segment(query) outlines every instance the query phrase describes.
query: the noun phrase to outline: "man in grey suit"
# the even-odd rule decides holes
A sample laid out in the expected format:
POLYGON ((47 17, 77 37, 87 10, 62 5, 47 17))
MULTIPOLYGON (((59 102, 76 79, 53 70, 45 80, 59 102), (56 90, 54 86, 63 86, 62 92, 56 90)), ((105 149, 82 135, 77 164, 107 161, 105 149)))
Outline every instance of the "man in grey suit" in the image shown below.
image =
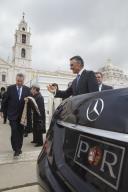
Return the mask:
POLYGON ((105 90, 113 89, 113 87, 108 85, 106 85, 102 83, 103 81, 103 74, 101 72, 97 72, 95 73, 98 84, 99 90, 99 92, 105 90))
POLYGON ((85 69, 84 68, 84 63, 83 59, 79 56, 75 56, 71 58, 70 59, 70 69, 74 72, 72 73, 77 74, 77 76, 73 81, 71 85, 65 91, 59 90, 54 86, 52 84, 47 87, 49 92, 54 93, 55 97, 66 98, 68 98, 70 96, 74 96, 87 93, 94 92, 98 91, 98 85, 95 75, 96 74, 92 71, 88 71, 85 69))

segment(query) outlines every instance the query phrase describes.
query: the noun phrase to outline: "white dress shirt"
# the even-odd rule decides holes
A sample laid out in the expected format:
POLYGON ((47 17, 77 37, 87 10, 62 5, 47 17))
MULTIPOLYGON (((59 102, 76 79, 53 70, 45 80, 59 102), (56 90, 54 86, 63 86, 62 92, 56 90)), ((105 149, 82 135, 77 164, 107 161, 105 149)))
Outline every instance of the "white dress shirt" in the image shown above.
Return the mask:
POLYGON ((82 68, 78 74, 76 74, 81 76, 82 72, 86 69, 82 68))
POLYGON ((102 84, 100 84, 99 87, 99 92, 103 91, 102 90, 102 84))

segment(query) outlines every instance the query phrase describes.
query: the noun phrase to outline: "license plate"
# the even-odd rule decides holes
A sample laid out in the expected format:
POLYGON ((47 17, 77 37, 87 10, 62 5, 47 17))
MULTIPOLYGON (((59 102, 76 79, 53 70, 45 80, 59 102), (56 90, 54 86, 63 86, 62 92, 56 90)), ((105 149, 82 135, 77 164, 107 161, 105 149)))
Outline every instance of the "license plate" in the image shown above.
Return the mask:
POLYGON ((121 146, 97 139, 92 138, 84 135, 80 135, 79 137, 77 146, 74 158, 75 163, 101 180, 108 185, 117 190, 118 190, 119 186, 120 179, 122 167, 123 165, 124 156, 125 152, 125 148, 121 146))

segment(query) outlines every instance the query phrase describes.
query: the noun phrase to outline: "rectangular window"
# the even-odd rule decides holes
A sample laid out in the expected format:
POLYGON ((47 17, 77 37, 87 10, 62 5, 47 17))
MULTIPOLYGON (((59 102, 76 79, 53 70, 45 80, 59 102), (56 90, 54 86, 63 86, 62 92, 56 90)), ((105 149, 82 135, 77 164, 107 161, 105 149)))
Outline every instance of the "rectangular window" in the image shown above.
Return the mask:
POLYGON ((4 74, 2 74, 2 82, 5 82, 6 80, 6 75, 4 74))
POLYGON ((26 43, 26 35, 23 34, 22 37, 22 43, 26 43))

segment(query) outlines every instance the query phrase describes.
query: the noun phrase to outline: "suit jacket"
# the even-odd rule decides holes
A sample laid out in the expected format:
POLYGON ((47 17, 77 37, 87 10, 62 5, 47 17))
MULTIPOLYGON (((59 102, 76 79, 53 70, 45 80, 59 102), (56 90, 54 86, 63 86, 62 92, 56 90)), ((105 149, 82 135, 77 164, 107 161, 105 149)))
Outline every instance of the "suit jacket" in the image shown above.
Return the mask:
POLYGON ((67 98, 72 95, 73 96, 87 93, 94 92, 98 91, 98 85, 95 75, 93 71, 90 71, 84 70, 82 73, 78 82, 78 85, 77 83, 77 79, 75 78, 72 83, 70 87, 67 90, 63 91, 58 90, 56 93, 55 97, 66 98, 67 98))
POLYGON ((8 87, 7 91, 6 96, 3 101, 3 102, 1 109, 2 113, 6 107, 7 111, 7 115, 9 120, 16 120, 20 121, 24 106, 24 98, 30 95, 30 90, 27 86, 23 86, 22 89, 22 93, 20 101, 19 98, 16 85, 12 85, 8 87))
POLYGON ((106 90, 113 89, 113 87, 111 86, 107 86, 109 85, 102 84, 102 86, 101 91, 106 90))
POLYGON ((37 110, 36 112, 35 107, 34 109, 32 105, 33 113, 33 122, 34 126, 38 127, 37 128, 37 130, 39 126, 40 128, 43 132, 44 133, 46 132, 46 128, 45 123, 46 119, 45 121, 45 114, 44 99, 43 97, 40 93, 36 95, 35 94, 34 98, 38 106, 39 112, 40 110, 40 115, 38 115, 37 110))

